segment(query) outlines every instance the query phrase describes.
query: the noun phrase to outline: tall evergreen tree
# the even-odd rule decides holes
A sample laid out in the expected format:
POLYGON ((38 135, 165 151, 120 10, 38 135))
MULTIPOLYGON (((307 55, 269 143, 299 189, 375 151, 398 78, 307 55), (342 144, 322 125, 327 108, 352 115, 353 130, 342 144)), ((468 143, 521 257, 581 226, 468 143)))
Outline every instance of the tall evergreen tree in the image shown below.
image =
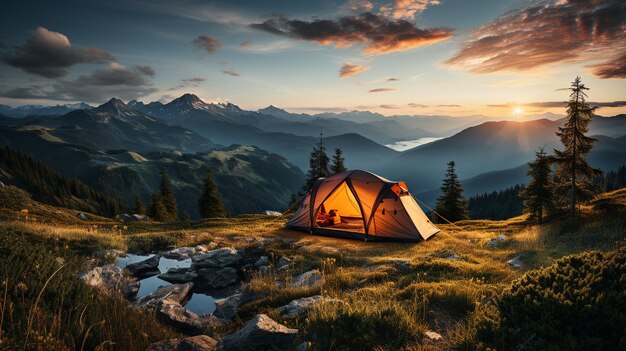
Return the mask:
POLYGON ((529 168, 528 174, 531 178, 526 188, 520 192, 524 200, 524 207, 526 212, 530 214, 530 219, 536 219, 540 225, 543 221, 543 216, 545 212, 549 213, 554 211, 555 207, 554 190, 555 186, 552 174, 551 161, 542 148, 536 154, 536 159, 528 164, 529 168))
POLYGON ((320 140, 313 149, 310 155, 309 164, 309 170, 307 173, 307 177, 305 187, 305 192, 311 189, 311 188, 317 179, 330 175, 329 167, 329 163, 330 159, 326 153, 322 133, 320 133, 320 140))
POLYGON ((207 175, 204 181, 203 192, 199 200, 199 208, 202 218, 226 217, 226 212, 223 202, 218 192, 218 190, 213 178, 213 176, 210 170, 208 170, 207 175))
POLYGON ((569 195, 570 204, 570 217, 575 218, 578 198, 586 199, 593 197, 591 181, 594 177, 602 174, 600 170, 592 168, 585 158, 591 151, 596 140, 585 135, 588 131, 588 126, 593 116, 594 109, 587 104, 585 91, 590 89, 582 85, 580 77, 576 77, 570 88, 571 92, 567 110, 566 124, 556 133, 560 138, 565 150, 555 150, 554 162, 558 165, 555 174, 559 183, 557 189, 559 193, 569 195))
POLYGON ((160 173, 161 175, 160 185, 159 189, 163 204, 166 210, 167 216, 167 220, 176 220, 178 217, 177 203, 173 190, 172 182, 164 168, 162 168, 160 173))
POLYGON ((442 195, 438 198, 438 202, 435 211, 448 220, 452 222, 467 219, 467 203, 463 196, 463 190, 461 184, 455 171, 455 161, 449 161, 447 171, 441 187, 442 195))
POLYGON ((336 148, 335 150, 335 154, 333 155, 331 169, 332 174, 336 174, 345 172, 348 170, 347 169, 344 165, 344 161, 343 152, 340 148, 336 148))
POLYGON ((133 209, 134 213, 142 215, 144 215, 146 211, 144 204, 139 194, 135 194, 134 207, 133 209))
POLYGON ((156 191, 152 196, 152 201, 150 209, 150 215, 154 220, 159 221, 166 221, 169 219, 169 215, 165 206, 163 202, 163 199, 160 193, 160 191, 156 191))

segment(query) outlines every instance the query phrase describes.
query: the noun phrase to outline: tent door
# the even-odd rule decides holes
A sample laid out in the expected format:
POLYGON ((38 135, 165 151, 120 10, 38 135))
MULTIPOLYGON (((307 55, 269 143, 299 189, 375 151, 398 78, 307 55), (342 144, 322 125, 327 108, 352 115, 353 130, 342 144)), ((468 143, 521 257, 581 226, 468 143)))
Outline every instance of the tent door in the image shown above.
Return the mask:
POLYGON ((348 183, 344 181, 337 186, 327 197, 316 210, 314 216, 314 227, 328 230, 347 231, 365 234, 365 223, 363 213, 358 198, 348 183))

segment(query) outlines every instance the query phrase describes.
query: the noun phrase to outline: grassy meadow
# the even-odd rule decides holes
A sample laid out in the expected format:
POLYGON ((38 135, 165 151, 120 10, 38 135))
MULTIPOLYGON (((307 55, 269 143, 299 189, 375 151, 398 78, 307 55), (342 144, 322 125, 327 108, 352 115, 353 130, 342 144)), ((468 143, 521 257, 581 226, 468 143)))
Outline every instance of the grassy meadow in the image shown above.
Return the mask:
POLYGON ((624 247, 626 235, 626 189, 602 195, 594 204, 581 207, 581 217, 577 225, 554 219, 541 226, 528 224, 524 216, 502 221, 471 220, 440 226, 442 231, 424 243, 397 243, 366 242, 318 236, 282 229, 287 219, 255 215, 232 218, 159 224, 151 222, 125 224, 87 214, 89 221, 78 220, 73 211, 29 201, 22 206, 0 210, 0 350, 143 350, 151 342, 176 336, 175 332, 157 322, 153 317, 127 305, 121 297, 109 295, 83 284, 77 277, 85 259, 108 247, 131 252, 147 252, 164 249, 170 245, 187 246, 215 242, 221 246, 244 247, 262 242, 273 264, 282 256, 292 257, 294 264, 287 270, 250 274, 242 288, 263 296, 244 305, 235 321, 217 333, 224 334, 236 330, 255 314, 264 313, 290 327, 299 328, 301 341, 313 341, 313 348, 321 350, 484 350, 488 348, 480 333, 490 301, 528 273, 551 265, 564 256, 592 250, 607 252, 624 247), (294 299, 317 294, 327 297, 327 302, 317 305, 310 313, 296 319, 284 320, 273 310, 294 299), (287 284, 296 274, 315 268, 319 269, 325 277, 323 285, 315 288, 292 288, 287 284), (506 262, 514 258, 522 264, 521 268, 514 268, 506 262), (608 202, 618 209, 618 214, 601 206, 608 202), (492 245, 487 243, 501 235, 505 238, 492 245), (439 341, 431 332, 442 335, 439 341))

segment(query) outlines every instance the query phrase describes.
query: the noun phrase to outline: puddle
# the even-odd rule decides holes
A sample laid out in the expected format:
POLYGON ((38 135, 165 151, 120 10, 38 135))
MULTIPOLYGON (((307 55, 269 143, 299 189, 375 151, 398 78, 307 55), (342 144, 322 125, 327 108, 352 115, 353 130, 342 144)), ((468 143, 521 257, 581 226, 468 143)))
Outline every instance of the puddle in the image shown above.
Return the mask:
MULTIPOLYGON (((215 309, 215 305, 213 297, 199 293, 193 293, 192 297, 185 305, 186 308, 199 315, 204 315, 212 313, 215 309)), ((146 296, 158 289, 172 284, 159 278, 157 275, 140 280, 140 288, 136 297, 141 297, 146 296)), ((171 268, 186 268, 191 266, 191 259, 179 261, 172 259, 161 257, 159 264, 159 269, 163 274, 171 268)), ((127 257, 120 257, 116 259, 115 264, 117 266, 122 267, 145 260, 154 256, 154 254, 146 255, 140 255, 128 254, 127 257)))

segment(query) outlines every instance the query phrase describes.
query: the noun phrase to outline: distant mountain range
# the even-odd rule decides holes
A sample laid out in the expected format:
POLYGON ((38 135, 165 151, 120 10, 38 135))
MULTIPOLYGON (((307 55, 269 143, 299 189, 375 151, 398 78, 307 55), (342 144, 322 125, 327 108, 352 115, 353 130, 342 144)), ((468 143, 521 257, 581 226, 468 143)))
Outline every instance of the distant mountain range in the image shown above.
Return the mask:
POLYGON ((4 115, 10 117, 21 117, 39 115, 60 115, 68 113, 75 110, 92 108, 92 106, 83 102, 78 103, 52 106, 32 105, 26 105, 17 107, 13 107, 6 105, 0 105, 0 115, 4 115))

